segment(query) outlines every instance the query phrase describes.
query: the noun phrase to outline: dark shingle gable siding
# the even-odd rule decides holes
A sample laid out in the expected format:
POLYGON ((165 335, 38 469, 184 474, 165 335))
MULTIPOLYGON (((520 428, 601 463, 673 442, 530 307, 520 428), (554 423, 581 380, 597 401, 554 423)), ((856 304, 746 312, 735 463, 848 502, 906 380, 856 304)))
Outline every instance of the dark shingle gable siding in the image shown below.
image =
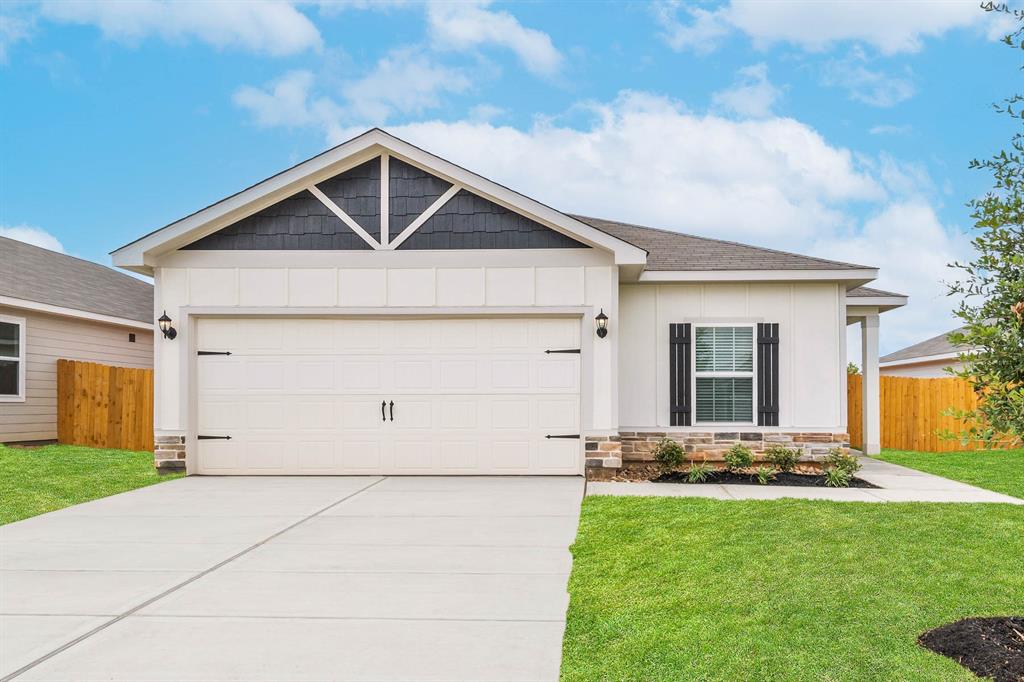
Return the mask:
POLYGON ((402 232, 417 217, 453 186, 448 182, 394 157, 389 160, 389 232, 393 238, 402 232))
POLYGON ((317 187, 375 239, 380 241, 380 213, 381 203, 380 198, 381 158, 377 157, 318 184, 317 187))
POLYGON ((304 190, 296 194, 182 248, 190 250, 361 250, 370 249, 369 245, 338 218, 320 201, 308 191, 304 190))
POLYGON ((399 250, 455 249, 579 248, 589 248, 584 244, 465 190, 461 190, 443 206, 404 242, 399 246, 399 250))

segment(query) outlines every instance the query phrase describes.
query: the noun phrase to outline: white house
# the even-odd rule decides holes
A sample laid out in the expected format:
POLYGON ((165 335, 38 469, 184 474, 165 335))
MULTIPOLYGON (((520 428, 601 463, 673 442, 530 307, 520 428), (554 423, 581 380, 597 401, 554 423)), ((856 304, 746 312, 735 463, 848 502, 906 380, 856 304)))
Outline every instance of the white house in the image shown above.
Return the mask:
POLYGON ((759 450, 772 441, 793 442, 813 456, 847 444, 845 326, 860 321, 864 331, 866 391, 876 391, 865 412, 868 450, 878 448, 877 341, 879 313, 907 302, 899 295, 859 288, 877 277, 877 269, 560 212, 387 134, 376 128, 114 251, 115 265, 155 276, 155 311, 174 332, 156 344, 157 465, 184 466, 190 474, 604 474, 628 462, 650 458, 651 441, 667 433, 682 440, 694 457, 712 456, 739 440, 759 450))
POLYGON ((948 370, 960 370, 963 365, 959 355, 969 348, 953 345, 947 336, 954 332, 947 332, 899 350, 880 358, 880 374, 887 376, 896 376, 926 378, 948 378, 952 376, 948 370))

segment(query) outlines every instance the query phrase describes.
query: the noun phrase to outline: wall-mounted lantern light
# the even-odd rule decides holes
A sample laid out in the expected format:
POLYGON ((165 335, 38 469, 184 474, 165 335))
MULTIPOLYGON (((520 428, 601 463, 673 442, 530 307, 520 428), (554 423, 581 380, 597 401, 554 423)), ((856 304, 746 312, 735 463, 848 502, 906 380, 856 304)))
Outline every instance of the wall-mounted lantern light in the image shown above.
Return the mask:
POLYGON ((161 331, 166 339, 171 340, 176 339, 177 331, 171 324, 172 321, 165 310, 159 319, 158 317, 158 324, 161 331))
POLYGON ((599 338, 604 338, 607 336, 608 332, 607 326, 609 318, 603 312, 603 307, 595 318, 596 326, 596 333, 599 338))

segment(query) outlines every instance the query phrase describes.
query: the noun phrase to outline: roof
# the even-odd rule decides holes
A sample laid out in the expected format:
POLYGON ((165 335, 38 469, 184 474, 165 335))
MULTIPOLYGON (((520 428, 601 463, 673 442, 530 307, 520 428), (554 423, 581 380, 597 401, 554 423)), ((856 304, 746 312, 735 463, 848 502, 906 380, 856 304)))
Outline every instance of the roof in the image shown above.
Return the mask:
POLYGON ((696 236, 667 230, 578 215, 569 215, 574 218, 595 228, 647 251, 649 255, 645 269, 651 271, 722 271, 745 270, 845 270, 870 268, 865 266, 802 255, 729 241, 696 236))
POLYGON ((962 330, 962 327, 948 332, 944 333, 892 353, 880 358, 880 363, 899 361, 930 356, 946 355, 963 352, 965 347, 952 344, 948 339, 948 335, 962 330))
POLYGON ((152 324, 153 316, 153 285, 98 264, 0 236, 0 296, 7 297, 152 324))
POLYGON ((906 295, 864 286, 861 286, 847 291, 846 297, 863 298, 888 297, 906 297, 906 295))

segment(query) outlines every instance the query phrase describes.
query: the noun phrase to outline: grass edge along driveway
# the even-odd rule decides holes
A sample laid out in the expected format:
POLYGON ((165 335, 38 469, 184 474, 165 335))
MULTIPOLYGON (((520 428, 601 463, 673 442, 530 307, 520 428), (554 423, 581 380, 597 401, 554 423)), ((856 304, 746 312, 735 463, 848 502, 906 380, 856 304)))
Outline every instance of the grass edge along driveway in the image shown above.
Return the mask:
POLYGON ((50 445, 38 447, 12 447, 0 445, 0 524, 9 523, 91 500, 177 478, 183 474, 158 474, 154 466, 152 453, 62 445, 50 445))
POLYGON ((887 449, 875 457, 882 460, 973 485, 997 492, 1024 499, 1024 449, 1004 450, 981 450, 939 453, 893 450, 887 449))
POLYGON ((562 668, 562 680, 972 680, 977 678, 952 661, 917 647, 916 638, 922 631, 963 617, 1024 612, 1024 574, 1019 567, 1024 551, 1024 509, 1004 504, 858 503, 792 500, 766 501, 724 501, 690 498, 633 498, 600 496, 585 498, 576 542, 562 668))

